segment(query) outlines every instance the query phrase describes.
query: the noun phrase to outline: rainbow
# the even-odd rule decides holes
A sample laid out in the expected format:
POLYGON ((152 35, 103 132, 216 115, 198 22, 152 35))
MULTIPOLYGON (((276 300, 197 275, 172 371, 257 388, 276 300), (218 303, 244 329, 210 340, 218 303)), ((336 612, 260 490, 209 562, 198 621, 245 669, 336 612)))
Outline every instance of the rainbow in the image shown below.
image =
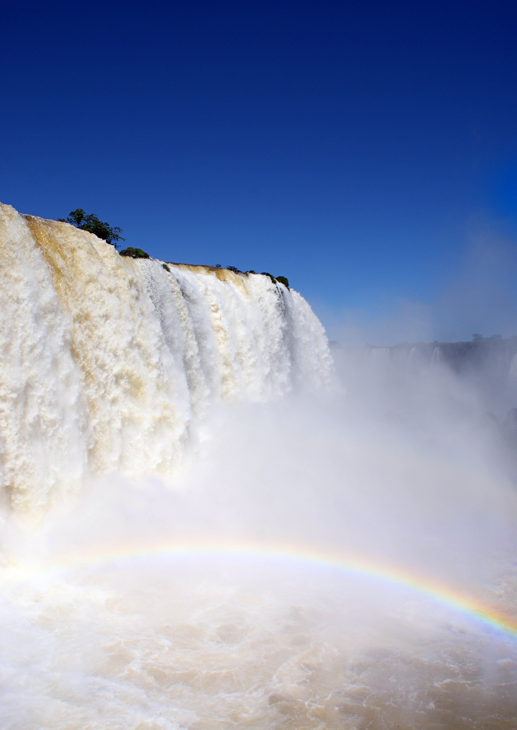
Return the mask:
POLYGON ((72 554, 48 564, 30 568, 6 568, 0 574, 0 578, 28 579, 43 574, 59 574, 66 572, 149 558, 188 559, 245 559, 275 561, 284 561, 288 563, 336 570, 397 587, 408 589, 463 614, 487 627, 517 639, 517 618, 510 616, 499 609, 466 593, 429 578, 424 578, 406 570, 383 564, 373 560, 320 548, 290 543, 267 544, 246 542, 197 541, 168 541, 141 545, 122 545, 110 551, 90 551, 86 554, 72 554))

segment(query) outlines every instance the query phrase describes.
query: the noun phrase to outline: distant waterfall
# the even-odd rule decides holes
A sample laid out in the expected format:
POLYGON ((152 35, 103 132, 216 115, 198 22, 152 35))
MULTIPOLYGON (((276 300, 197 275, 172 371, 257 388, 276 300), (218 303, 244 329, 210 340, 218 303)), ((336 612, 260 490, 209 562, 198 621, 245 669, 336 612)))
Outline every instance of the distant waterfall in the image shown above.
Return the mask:
POLYGON ((42 510, 60 494, 78 489, 86 474, 117 471, 132 476, 156 474, 168 479, 174 474, 191 431, 209 405, 221 401, 264 401, 300 389, 316 392, 328 389, 332 378, 332 361, 323 327, 301 295, 261 275, 236 274, 225 269, 170 264, 167 272, 161 261, 124 259, 107 243, 68 224, 22 215, 9 206, 0 205, 0 261, 2 321, 0 328, 0 481, 2 498, 20 510, 42 510))

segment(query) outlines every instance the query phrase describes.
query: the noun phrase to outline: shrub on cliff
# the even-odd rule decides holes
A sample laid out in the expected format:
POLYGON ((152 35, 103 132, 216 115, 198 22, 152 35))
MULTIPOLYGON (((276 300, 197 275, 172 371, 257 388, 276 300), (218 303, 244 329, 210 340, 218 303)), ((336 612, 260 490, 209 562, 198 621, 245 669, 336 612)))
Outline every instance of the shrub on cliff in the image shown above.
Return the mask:
POLYGON ((78 228, 89 232, 104 240, 108 243, 118 248, 117 242, 126 240, 120 236, 122 229, 118 227, 112 227, 106 222, 101 222, 95 214, 86 214, 83 209, 78 209, 71 212, 67 218, 59 219, 59 221, 68 223, 78 228))
POLYGON ((138 248, 128 247, 128 248, 120 252, 120 255, 126 257, 138 258, 142 258, 149 259, 150 258, 149 254, 138 248))
POLYGON ((279 282, 285 285, 288 290, 289 288, 289 283, 287 278, 283 276, 277 276, 276 278, 277 282, 279 282))

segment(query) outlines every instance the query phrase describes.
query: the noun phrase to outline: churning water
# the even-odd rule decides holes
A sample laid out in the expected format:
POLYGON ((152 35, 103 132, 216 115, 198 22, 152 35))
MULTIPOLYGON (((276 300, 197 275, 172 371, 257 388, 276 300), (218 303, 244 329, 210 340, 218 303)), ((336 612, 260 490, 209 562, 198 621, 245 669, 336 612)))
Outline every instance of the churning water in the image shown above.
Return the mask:
POLYGON ((262 276, 214 269, 121 258, 111 246, 65 224, 24 216, 1 206, 0 448, 2 515, 0 586, 0 727, 19 730, 197 730, 241 728, 331 729, 516 728, 517 711, 517 566, 514 556, 517 513, 511 438, 483 420, 484 395, 435 363, 422 369, 409 362, 391 374, 377 363, 342 364, 339 385, 323 328, 301 295, 262 276))

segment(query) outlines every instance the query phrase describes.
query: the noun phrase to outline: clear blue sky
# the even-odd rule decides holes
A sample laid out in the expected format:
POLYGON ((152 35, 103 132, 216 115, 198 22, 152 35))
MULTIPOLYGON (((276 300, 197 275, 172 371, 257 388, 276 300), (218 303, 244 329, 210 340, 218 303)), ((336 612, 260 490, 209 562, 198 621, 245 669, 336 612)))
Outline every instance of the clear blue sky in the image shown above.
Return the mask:
MULTIPOLYGON (((333 330, 343 313, 356 311, 365 319, 385 316, 401 300, 432 308, 450 296, 452 278, 469 276, 469 247, 481 228, 505 239, 505 276, 513 264, 517 208, 517 9, 511 2, 221 2, 145 3, 141 2, 27 3, 22 1, 4 6, 2 24, 0 200, 26 212, 50 218, 63 217, 78 206, 123 229, 127 242, 165 260, 228 265, 286 275, 333 330)), ((443 321, 432 332, 439 337, 449 334, 443 321)))

